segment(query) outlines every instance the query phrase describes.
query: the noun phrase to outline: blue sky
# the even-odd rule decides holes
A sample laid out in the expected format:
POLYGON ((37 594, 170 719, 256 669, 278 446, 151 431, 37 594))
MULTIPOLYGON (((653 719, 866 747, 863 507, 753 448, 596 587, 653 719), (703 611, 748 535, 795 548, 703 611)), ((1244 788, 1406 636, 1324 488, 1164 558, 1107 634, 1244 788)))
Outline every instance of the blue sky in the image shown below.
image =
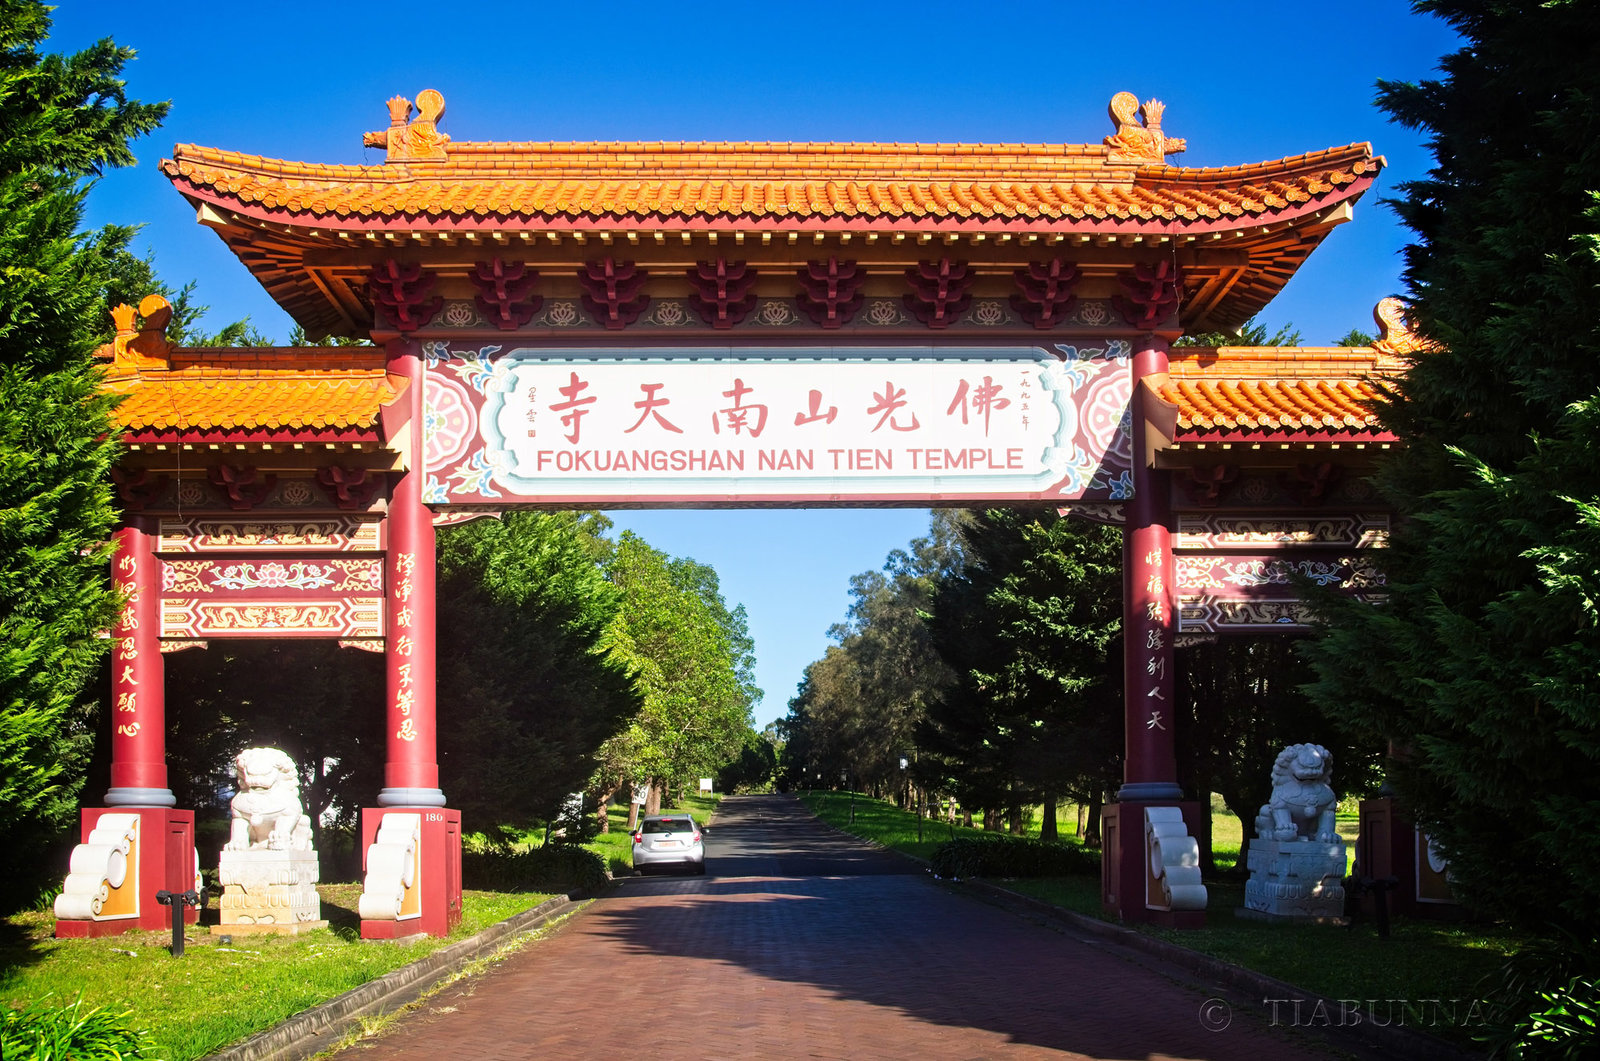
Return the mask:
MULTIPOLYGON (((212 328, 246 315, 268 336, 285 341, 291 323, 155 169, 174 143, 194 143, 287 159, 333 163, 380 162, 381 152, 361 147, 361 133, 387 125, 386 98, 435 87, 447 101, 441 128, 458 140, 820 140, 1096 143, 1112 131, 1105 106, 1117 90, 1166 102, 1166 133, 1189 141, 1178 165, 1242 165, 1367 140, 1389 163, 1378 184, 1261 317, 1271 329, 1292 322, 1307 344, 1331 343, 1354 327, 1371 331, 1373 304, 1400 289, 1398 254, 1407 237, 1379 198, 1425 173, 1430 160, 1418 134, 1391 124, 1373 105, 1375 81, 1425 79, 1456 40, 1446 27, 1395 0, 1358 0, 1314 10, 1278 4, 1153 0, 1137 5, 1055 3, 731 3, 723 5, 494 3, 298 2, 225 8, 183 0, 158 5, 66 0, 56 9, 50 51, 74 51, 106 35, 140 53, 126 72, 130 96, 173 103, 165 126, 135 147, 140 165, 106 175, 90 197, 89 223, 143 223, 140 249, 153 251, 160 274, 175 288, 194 278, 212 328)), ((826 629, 845 615, 850 575, 881 566, 887 553, 927 530, 927 512, 915 510, 798 510, 721 512, 663 510, 612 513, 619 528, 633 528, 659 549, 716 566, 728 603, 747 606, 765 700, 755 711, 757 727, 784 714, 805 665, 826 650, 826 629)))

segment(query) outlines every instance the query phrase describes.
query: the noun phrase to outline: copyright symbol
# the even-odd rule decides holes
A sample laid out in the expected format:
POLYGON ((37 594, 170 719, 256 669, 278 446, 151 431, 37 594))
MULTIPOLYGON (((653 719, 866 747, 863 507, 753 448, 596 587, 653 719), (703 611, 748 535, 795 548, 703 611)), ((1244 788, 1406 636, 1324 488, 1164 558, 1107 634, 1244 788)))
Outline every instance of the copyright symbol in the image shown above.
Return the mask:
POLYGON ((1223 999, 1212 998, 1205 1001, 1199 1009, 1199 1020, 1202 1027, 1211 1032, 1220 1032, 1228 1028, 1231 1023, 1232 1015, 1231 1008, 1223 999))

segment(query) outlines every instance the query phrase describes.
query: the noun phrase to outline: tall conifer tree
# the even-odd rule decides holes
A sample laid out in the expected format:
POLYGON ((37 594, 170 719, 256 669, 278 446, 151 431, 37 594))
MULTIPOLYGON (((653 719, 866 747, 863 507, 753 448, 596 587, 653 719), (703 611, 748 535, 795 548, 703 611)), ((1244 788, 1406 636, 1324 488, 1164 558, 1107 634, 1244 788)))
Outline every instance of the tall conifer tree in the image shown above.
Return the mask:
POLYGON ((1406 279, 1419 331, 1441 349, 1418 355, 1381 413, 1405 445, 1379 479, 1398 516, 1387 557, 1390 603, 1377 609, 1324 601, 1325 632, 1311 645, 1316 697, 1333 715, 1394 742, 1393 779, 1405 804, 1448 854, 1459 892, 1487 911, 1539 925, 1554 920, 1600 930, 1600 800, 1600 474, 1600 257, 1600 64, 1594 60, 1600 13, 1593 3, 1430 0, 1416 6, 1456 27, 1465 45, 1442 61, 1440 79, 1416 84, 1380 82, 1380 103, 1398 123, 1430 132, 1435 165, 1426 178, 1405 184, 1396 207, 1417 238, 1406 251, 1406 279))
MULTIPOLYGON (((49 28, 48 8, 31 0, 0 0, 0 846, 12 866, 30 865, 41 845, 71 823, 90 745, 90 720, 76 703, 107 643, 96 636, 110 626, 116 607, 107 571, 107 542, 116 517, 106 473, 115 455, 107 402, 100 395, 92 353, 107 326, 102 305, 107 267, 79 234, 87 178, 133 161, 127 141, 154 128, 167 108, 127 101, 119 74, 133 53, 107 40, 72 56, 39 54, 49 28)), ((15 887, 30 875, 7 873, 2 878, 15 887)))

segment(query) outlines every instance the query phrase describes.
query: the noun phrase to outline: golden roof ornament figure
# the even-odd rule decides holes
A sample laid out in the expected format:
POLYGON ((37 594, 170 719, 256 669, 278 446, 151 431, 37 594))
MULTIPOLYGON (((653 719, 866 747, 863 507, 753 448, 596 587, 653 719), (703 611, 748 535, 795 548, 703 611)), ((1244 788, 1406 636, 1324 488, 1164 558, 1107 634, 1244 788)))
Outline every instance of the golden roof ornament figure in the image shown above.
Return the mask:
POLYGON ((1436 352, 1443 348, 1438 343, 1415 332, 1408 301, 1392 296, 1381 300, 1374 309, 1374 318, 1382 334, 1372 345, 1374 350, 1388 359, 1388 367, 1398 368, 1418 353, 1436 352))
POLYGON ((1167 154, 1178 153, 1186 150, 1186 139, 1166 137, 1160 127, 1165 104, 1153 99, 1141 105, 1133 93, 1124 91, 1113 96, 1108 107, 1109 113, 1117 128, 1116 133, 1105 138, 1107 161, 1163 164, 1167 154))
POLYGON ((364 133, 363 146, 387 148, 386 162, 447 161, 445 146, 450 140, 449 135, 438 132, 437 123, 444 113, 445 106, 442 94, 432 89, 425 89, 418 94, 416 103, 417 119, 409 120, 413 107, 410 100, 398 95, 387 101, 391 123, 389 129, 364 133))

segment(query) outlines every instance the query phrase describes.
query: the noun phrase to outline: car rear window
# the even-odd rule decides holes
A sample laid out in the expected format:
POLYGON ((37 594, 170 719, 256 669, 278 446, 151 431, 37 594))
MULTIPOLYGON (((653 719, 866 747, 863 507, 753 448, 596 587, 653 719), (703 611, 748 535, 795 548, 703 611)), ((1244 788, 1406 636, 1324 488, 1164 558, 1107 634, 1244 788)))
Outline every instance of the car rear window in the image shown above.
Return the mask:
POLYGON ((674 819, 658 819, 646 820, 642 828, 643 832, 660 833, 692 832, 696 829, 691 819, 674 819))

